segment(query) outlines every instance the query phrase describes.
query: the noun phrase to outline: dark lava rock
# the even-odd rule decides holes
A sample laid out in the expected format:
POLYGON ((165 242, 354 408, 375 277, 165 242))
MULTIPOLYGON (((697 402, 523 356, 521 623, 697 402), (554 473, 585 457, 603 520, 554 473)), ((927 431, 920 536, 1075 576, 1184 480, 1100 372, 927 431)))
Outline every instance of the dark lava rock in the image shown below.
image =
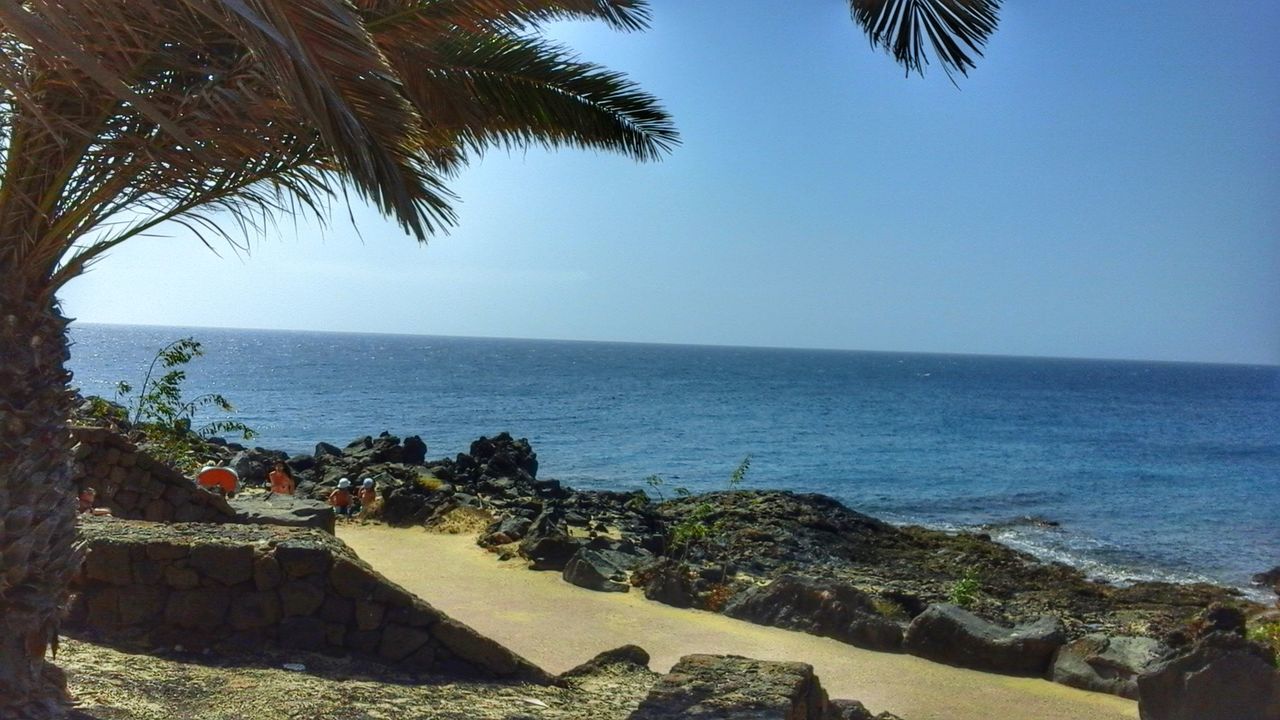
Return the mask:
POLYGON ((827 717, 831 720, 902 720, 900 717, 888 712, 883 712, 877 715, 872 715, 861 702, 854 700, 834 699, 830 701, 831 709, 827 717))
POLYGON ((1226 632, 1235 634, 1243 637, 1246 632, 1246 617, 1244 612, 1238 608, 1220 603, 1213 603, 1198 615, 1192 622, 1196 638, 1215 632, 1226 632))
POLYGON ((570 560, 586 542, 585 539, 572 537, 565 535, 547 535, 530 542, 527 540, 520 545, 520 553, 531 561, 531 570, 548 570, 563 571, 570 560))
POLYGON ((1044 677, 1056 650, 1065 642, 1065 633, 1059 619, 1046 616, 1030 624, 1007 628, 988 622, 955 605, 942 604, 932 606, 912 621, 904 638, 904 647, 909 653, 942 663, 973 669, 1013 675, 1044 677))
POLYGON ((1251 578, 1253 584, 1259 586, 1276 588, 1280 593, 1280 566, 1277 566, 1267 571, 1255 574, 1251 578))
POLYGON ((637 572, 633 579, 643 584, 645 598, 679 608, 690 608, 695 606, 697 597, 689 569, 684 565, 668 558, 663 558, 658 561, 645 567, 637 572))
POLYGON ((1233 633, 1217 632, 1206 635, 1189 650, 1158 665, 1137 679, 1141 720, 1275 720, 1280 717, 1280 673, 1275 666, 1274 653, 1233 633))
POLYGON ((1138 699, 1137 677, 1149 670, 1166 655, 1168 648, 1155 639, 1142 637, 1110 637, 1100 634, 1090 634, 1062 646, 1056 654, 1050 675, 1054 682, 1090 691, 1108 693, 1134 700, 1138 699))
POLYGON ((903 626, 878 612, 871 596, 851 586, 788 575, 783 575, 766 586, 749 588, 729 601, 724 608, 724 614, 759 624, 804 631, 812 634, 835 639, 860 647, 885 651, 902 651, 903 626))
POLYGON ((643 562, 643 558, 612 550, 596 549, 589 547, 581 547, 566 564, 563 571, 564 580, 578 586, 593 590, 607 592, 629 592, 630 586, 626 583, 628 571, 643 562))
POLYGON ((645 699, 631 716, 629 720, 670 720, 674 718, 705 720, 827 720, 833 716, 828 698, 811 666, 805 663, 764 661, 734 656, 690 655, 684 657, 654 685, 645 699))
POLYGON ((643 668, 647 668, 650 661, 650 655, 639 646, 628 644, 598 654, 590 660, 560 674, 557 680, 593 674, 607 667, 618 665, 629 665, 643 668))
POLYGON ((340 457, 342 453, 341 449, 329 443, 321 442, 316 445, 313 455, 317 460, 328 457, 340 457))
POLYGON ((404 438, 403 447, 402 462, 407 464, 420 465, 425 463, 426 455, 428 448, 425 442, 419 436, 415 435, 404 438))

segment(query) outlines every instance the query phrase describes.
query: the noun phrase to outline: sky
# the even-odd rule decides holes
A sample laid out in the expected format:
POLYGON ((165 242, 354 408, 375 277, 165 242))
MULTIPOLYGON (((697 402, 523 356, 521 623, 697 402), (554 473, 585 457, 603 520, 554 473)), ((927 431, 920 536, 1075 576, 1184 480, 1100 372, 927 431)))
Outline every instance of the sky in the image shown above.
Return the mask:
POLYGON ((1009 2, 976 70, 952 83, 938 66, 910 78, 853 26, 845 0, 652 0, 652 28, 631 35, 580 23, 555 26, 549 33, 588 60, 625 72, 673 113, 683 144, 661 163, 639 164, 618 156, 575 150, 491 153, 462 172, 450 186, 459 195, 457 227, 421 246, 369 207, 336 208, 328 224, 299 219, 253 239, 251 253, 212 252, 178 225, 125 244, 62 292, 63 311, 82 322, 1015 355, 1280 364, 1280 43, 1280 2, 1168 0, 1009 2))

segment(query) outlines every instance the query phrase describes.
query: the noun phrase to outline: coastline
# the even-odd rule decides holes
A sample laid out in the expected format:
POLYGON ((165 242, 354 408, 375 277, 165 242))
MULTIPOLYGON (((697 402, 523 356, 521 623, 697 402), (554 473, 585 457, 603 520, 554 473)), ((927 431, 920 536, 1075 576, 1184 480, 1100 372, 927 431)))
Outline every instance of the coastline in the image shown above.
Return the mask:
POLYGON ((1112 696, 1086 692, 1037 679, 1009 677, 949 667, 910 656, 867 651, 826 638, 753 624, 703 611, 674 608, 644 599, 637 593, 595 593, 561 581, 556 573, 529 572, 519 563, 498 561, 494 555, 476 546, 471 534, 441 534, 419 529, 403 529, 372 525, 340 525, 337 535, 380 572, 441 609, 552 672, 563 671, 598 652, 628 643, 636 643, 651 653, 651 669, 664 673, 680 656, 691 652, 730 653, 777 660, 798 660, 812 664, 832 697, 854 697, 876 712, 887 710, 910 720, 986 720, 998 708, 1002 717, 1044 720, 1128 720, 1137 717, 1137 703, 1112 696))

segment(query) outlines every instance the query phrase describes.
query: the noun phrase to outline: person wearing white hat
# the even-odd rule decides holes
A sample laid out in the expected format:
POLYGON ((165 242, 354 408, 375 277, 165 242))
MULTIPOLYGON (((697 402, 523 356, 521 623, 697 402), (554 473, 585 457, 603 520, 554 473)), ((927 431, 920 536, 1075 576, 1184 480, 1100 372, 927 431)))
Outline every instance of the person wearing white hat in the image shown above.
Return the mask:
POLYGON ((372 513, 374 504, 377 496, 373 477, 367 477, 362 480, 361 486, 357 493, 359 518, 364 519, 368 517, 372 513))
POLYGON ((351 481, 347 478, 341 478, 338 483, 337 488, 329 495, 328 500, 329 505, 333 507, 335 515, 342 517, 351 518, 355 500, 353 495, 350 490, 351 486, 351 481))

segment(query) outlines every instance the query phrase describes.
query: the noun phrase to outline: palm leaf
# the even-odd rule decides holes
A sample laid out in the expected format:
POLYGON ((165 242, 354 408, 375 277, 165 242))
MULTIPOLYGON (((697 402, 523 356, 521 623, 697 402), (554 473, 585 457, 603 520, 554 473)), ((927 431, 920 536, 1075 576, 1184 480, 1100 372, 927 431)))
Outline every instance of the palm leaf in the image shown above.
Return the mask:
POLYGON ((975 65, 975 56, 982 56, 981 49, 997 27, 1000 0, 849 0, 854 21, 866 32, 873 47, 882 47, 910 72, 923 73, 931 50, 949 76, 955 70, 965 75, 975 65))

